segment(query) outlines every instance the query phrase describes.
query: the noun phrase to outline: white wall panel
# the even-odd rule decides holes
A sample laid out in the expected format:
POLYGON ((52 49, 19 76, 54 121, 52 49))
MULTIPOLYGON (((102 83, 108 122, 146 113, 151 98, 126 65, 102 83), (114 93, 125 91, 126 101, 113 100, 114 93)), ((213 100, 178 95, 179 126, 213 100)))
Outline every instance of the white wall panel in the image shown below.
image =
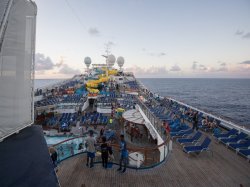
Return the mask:
POLYGON ((36 7, 33 2, 25 0, 14 0, 9 12, 5 31, 2 36, 3 40, 0 50, 0 140, 23 128, 33 123, 33 109, 34 111, 33 102, 34 76, 34 65, 35 43, 36 12, 36 7))

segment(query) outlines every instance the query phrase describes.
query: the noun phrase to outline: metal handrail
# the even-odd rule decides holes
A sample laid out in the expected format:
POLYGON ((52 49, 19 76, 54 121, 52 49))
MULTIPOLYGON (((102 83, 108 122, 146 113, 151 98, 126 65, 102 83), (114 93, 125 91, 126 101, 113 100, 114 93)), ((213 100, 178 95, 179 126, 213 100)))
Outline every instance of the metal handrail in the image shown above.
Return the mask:
MULTIPOLYGON (((133 147, 127 146, 127 150, 131 153, 137 152, 143 154, 144 158, 143 166, 139 168, 133 166, 129 166, 129 168, 136 169, 146 169, 151 168, 165 161, 166 159, 169 155, 169 146, 167 146, 170 140, 170 139, 169 135, 168 137, 164 142, 159 145, 155 146, 151 148, 137 147, 133 147), (163 159, 160 159, 160 154, 158 151, 160 147, 164 148, 164 155, 163 159)), ((61 162, 76 155, 86 153, 86 148, 83 142, 82 138, 86 138, 86 136, 78 136, 60 142, 51 146, 57 149, 59 160, 59 162, 61 162), (74 140, 78 140, 78 143, 81 142, 83 147, 82 151, 77 150, 72 147, 68 146, 65 147, 70 149, 66 150, 66 151, 71 152, 71 153, 67 155, 63 155, 61 159, 60 156, 61 152, 62 154, 62 146, 66 144, 67 145, 74 145, 72 144, 74 140)), ((119 155, 120 150, 120 146, 117 144, 110 144, 110 145, 113 149, 113 154, 117 156, 119 155)), ((117 157, 117 159, 112 162, 112 163, 117 164, 119 164, 119 160, 117 157)), ((134 161, 139 161, 131 157, 130 159, 134 161)), ((97 163, 101 162, 97 159, 97 163)))

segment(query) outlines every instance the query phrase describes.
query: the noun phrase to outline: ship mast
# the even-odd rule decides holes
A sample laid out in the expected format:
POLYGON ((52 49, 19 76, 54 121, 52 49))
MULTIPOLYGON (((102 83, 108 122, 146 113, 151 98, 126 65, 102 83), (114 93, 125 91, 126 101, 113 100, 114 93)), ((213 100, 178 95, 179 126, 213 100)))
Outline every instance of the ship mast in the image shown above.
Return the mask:
POLYGON ((108 78, 108 72, 109 68, 108 61, 108 57, 111 52, 110 50, 111 48, 109 43, 106 43, 105 45, 105 49, 106 55, 102 55, 105 59, 106 57, 106 69, 107 67, 106 75, 108 78))

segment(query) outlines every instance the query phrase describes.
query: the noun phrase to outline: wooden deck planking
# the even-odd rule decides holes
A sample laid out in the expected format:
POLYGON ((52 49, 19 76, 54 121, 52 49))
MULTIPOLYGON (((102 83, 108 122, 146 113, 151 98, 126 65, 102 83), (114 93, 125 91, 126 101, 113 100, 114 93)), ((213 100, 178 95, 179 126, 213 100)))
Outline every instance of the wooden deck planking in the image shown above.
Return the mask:
POLYGON ((179 145, 175 143, 173 145, 173 153, 171 153, 169 160, 158 167, 148 170, 139 171, 128 169, 126 173, 122 174, 118 173, 116 170, 119 166, 113 166, 113 168, 106 170, 102 168, 100 164, 95 165, 95 167, 90 169, 85 166, 86 160, 84 155, 80 155, 64 161, 60 165, 58 175, 60 183, 62 187, 72 186, 81 187, 84 183, 86 187, 93 186, 139 186, 175 186, 179 187, 194 186, 204 187, 231 186, 238 186, 243 183, 243 187, 250 186, 250 164, 243 158, 235 154, 233 151, 229 150, 223 145, 218 144, 213 141, 211 145, 213 152, 213 157, 210 153, 204 152, 197 156, 189 156, 183 152, 179 145))

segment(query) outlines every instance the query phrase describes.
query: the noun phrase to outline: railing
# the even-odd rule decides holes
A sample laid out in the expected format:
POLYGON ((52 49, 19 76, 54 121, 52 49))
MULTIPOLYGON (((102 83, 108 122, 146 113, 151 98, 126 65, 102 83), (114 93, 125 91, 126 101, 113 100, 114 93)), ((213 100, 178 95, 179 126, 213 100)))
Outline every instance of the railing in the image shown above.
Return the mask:
POLYGON ((162 120, 155 116, 145 104, 138 98, 137 101, 138 101, 137 103, 140 107, 151 123, 157 131, 158 133, 162 138, 163 140, 164 138, 164 131, 162 125, 162 120))
POLYGON ((241 132, 248 133, 246 134, 250 135, 250 129, 246 129, 245 127, 242 127, 233 123, 233 122, 223 119, 222 118, 206 112, 201 110, 197 108, 184 103, 176 100, 172 98, 167 98, 167 99, 175 102, 182 106, 184 106, 196 111, 197 111, 206 115, 213 118, 214 119, 216 119, 222 122, 221 123, 220 125, 228 129, 230 129, 234 128, 240 131, 241 132))
MULTIPOLYGON (((128 164, 128 168, 137 169, 147 169, 152 168, 160 164, 165 161, 168 157, 170 149, 169 146, 167 146, 169 142, 169 138, 161 144, 152 148, 131 147, 127 147, 129 153, 128 164), (163 154, 161 155, 160 151, 158 150, 162 149, 163 150, 163 154)), ((63 161, 76 155, 83 154, 87 153, 86 152, 85 142, 86 136, 79 136, 81 137, 77 137, 66 140, 52 146, 57 150, 58 156, 58 161, 59 163, 63 161)), ((118 144, 111 144, 112 149, 113 153, 113 160, 110 160, 109 163, 119 165, 120 157, 120 149, 118 144)), ((97 163, 101 163, 101 155, 99 146, 97 146, 97 149, 96 156, 94 161, 97 165, 97 163)))
MULTIPOLYGON (((214 119, 221 121, 220 127, 221 126, 223 126, 225 128, 230 129, 234 128, 240 131, 241 132, 248 133, 246 134, 250 135, 250 129, 248 129, 243 126, 238 125, 230 121, 226 120, 221 117, 214 115, 208 112, 206 112, 195 107, 191 106, 187 104, 172 98, 167 97, 163 97, 169 100, 177 103, 181 106, 184 106, 196 111, 197 111, 206 115, 214 119)), ((136 82, 140 85, 141 89, 146 89, 148 90, 144 84, 140 81, 136 79, 136 82)), ((150 93, 154 95, 154 93, 150 92, 150 93)))

